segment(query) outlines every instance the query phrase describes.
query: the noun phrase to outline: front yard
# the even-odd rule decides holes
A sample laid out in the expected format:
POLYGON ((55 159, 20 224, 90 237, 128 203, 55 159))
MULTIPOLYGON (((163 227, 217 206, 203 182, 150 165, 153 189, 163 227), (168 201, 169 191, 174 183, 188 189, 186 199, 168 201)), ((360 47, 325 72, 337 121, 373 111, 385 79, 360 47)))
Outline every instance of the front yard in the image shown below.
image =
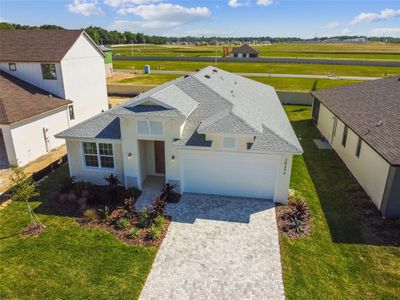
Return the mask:
MULTIPOLYGON (((380 231, 373 231, 356 210, 370 209, 371 219, 375 217, 368 201, 362 200, 356 209, 346 196, 349 190, 357 185, 333 151, 318 151, 312 140, 320 135, 310 120, 310 107, 289 105, 285 107, 305 151, 303 157, 294 157, 291 188, 298 190, 307 198, 312 216, 312 233, 310 237, 299 239, 280 238, 285 292, 288 299, 394 299, 400 296, 400 249, 387 242, 385 231, 389 227, 381 225, 380 231)), ((13 202, 0 212, 0 299, 18 298, 43 299, 136 299, 139 295, 157 252, 156 248, 124 244, 113 235, 103 230, 80 227, 73 217, 58 215, 51 210, 46 200, 60 181, 68 175, 68 167, 61 167, 40 184, 41 198, 33 204, 39 217, 48 227, 39 237, 22 238, 20 233, 30 220, 24 203, 13 202)))
POLYGON ((292 171, 291 188, 298 190, 308 199, 308 204, 311 210, 313 224, 311 237, 302 239, 289 239, 284 237, 280 238, 282 264, 283 262, 285 291, 287 299, 398 299, 400 294, 400 248, 392 246, 385 241, 385 230, 392 228, 382 226, 378 232, 374 232, 370 225, 363 222, 363 218, 356 212, 362 209, 369 209, 372 213, 370 218, 374 217, 375 209, 369 201, 361 200, 357 208, 345 197, 348 189, 357 185, 340 160, 333 151, 320 151, 314 145, 312 139, 319 137, 319 133, 310 120, 311 107, 289 105, 285 108, 304 150, 304 157, 295 157, 292 171))

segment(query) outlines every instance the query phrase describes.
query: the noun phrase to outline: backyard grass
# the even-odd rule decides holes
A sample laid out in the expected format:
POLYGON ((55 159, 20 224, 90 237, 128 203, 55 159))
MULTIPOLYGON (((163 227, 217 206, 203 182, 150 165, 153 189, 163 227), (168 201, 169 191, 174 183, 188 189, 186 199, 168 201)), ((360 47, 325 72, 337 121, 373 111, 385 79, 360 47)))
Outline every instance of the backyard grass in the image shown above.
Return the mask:
MULTIPOLYGON (((272 86, 279 91, 308 92, 315 88, 316 90, 339 86, 348 85, 353 83, 360 82, 355 80, 341 80, 321 79, 295 78, 283 78, 261 77, 251 77, 251 76, 247 78, 272 86)), ((117 83, 125 84, 142 85, 159 85, 177 78, 183 75, 167 74, 143 74, 145 75, 134 76, 136 77, 127 78, 117 81, 117 83)))
POLYGON ((156 248, 148 248, 140 246, 128 246, 109 233, 96 229, 81 228, 71 217, 54 215, 47 207, 45 199, 55 188, 60 180, 68 175, 68 167, 62 167, 56 171, 40 185, 41 195, 39 200, 32 203, 39 217, 48 228, 38 237, 25 239, 21 238, 20 231, 30 222, 24 202, 13 202, 0 212, 0 299, 137 299, 156 255, 156 248))
POLYGON ((399 299, 400 291, 400 248, 375 243, 368 230, 351 204, 344 199, 345 190, 349 185, 354 184, 354 180, 333 151, 319 151, 314 145, 312 139, 319 137, 318 131, 310 120, 310 107, 304 106, 286 105, 285 109, 301 142, 304 152, 303 156, 296 156, 293 161, 291 188, 298 190, 307 198, 312 214, 312 237, 303 239, 289 239, 285 237, 280 238, 284 280, 285 292, 288 299, 399 299))
MULTIPOLYGON (((347 59, 400 60, 400 44, 371 43, 349 44, 344 43, 336 44, 322 44, 308 43, 296 44, 281 43, 269 45, 251 45, 255 48, 260 51, 262 57, 283 57, 324 58, 347 59)), ((223 52, 223 47, 227 46, 231 49, 234 45, 206 46, 182 45, 168 45, 140 44, 136 45, 118 46, 111 47, 114 55, 133 56, 215 56, 217 51, 217 56, 222 56, 223 52)))
MULTIPOLYGON (((400 68, 392 67, 362 66, 331 65, 311 64, 284 64, 264 63, 218 62, 217 67, 230 72, 245 73, 266 73, 289 74, 327 75, 350 76, 359 76, 380 77, 400 74, 400 68)), ((114 60, 113 63, 114 69, 122 69, 143 70, 145 65, 150 65, 153 70, 188 71, 195 71, 213 64, 209 62, 194 62, 172 61, 140 61, 114 60)))

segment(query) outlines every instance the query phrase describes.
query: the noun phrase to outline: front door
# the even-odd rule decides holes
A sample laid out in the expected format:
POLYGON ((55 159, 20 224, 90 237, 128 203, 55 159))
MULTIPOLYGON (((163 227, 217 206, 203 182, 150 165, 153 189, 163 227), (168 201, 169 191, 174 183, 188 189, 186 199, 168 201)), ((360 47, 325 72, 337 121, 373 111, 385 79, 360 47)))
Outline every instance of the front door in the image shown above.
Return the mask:
POLYGON ((156 173, 161 174, 165 174, 165 154, 164 141, 154 141, 155 162, 155 169, 156 173))

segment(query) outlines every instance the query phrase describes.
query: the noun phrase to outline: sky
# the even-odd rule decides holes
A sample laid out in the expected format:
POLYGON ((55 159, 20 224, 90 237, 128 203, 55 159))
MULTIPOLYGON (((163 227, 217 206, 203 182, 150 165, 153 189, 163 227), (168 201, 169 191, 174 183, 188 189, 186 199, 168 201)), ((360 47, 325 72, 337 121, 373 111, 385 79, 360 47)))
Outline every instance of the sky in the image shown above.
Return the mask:
POLYGON ((311 38, 321 36, 350 35, 385 36, 400 37, 400 0, 260 0, 0 0, 0 21, 31 25, 54 24, 71 29, 82 28, 92 25, 102 27, 109 30, 140 32, 147 34, 169 36, 259 36, 311 38))

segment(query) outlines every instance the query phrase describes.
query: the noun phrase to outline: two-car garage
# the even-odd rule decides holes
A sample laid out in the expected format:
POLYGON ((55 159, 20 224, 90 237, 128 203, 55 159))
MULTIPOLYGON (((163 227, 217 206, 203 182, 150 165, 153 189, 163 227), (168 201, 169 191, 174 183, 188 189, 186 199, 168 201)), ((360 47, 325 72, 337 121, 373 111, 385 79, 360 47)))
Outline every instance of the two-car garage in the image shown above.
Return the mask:
POLYGON ((181 166, 181 192, 187 192, 222 195, 246 197, 255 198, 274 199, 274 197, 277 181, 277 175, 282 157, 279 155, 275 155, 247 153, 221 152, 194 150, 184 151, 180 152, 181 166))

